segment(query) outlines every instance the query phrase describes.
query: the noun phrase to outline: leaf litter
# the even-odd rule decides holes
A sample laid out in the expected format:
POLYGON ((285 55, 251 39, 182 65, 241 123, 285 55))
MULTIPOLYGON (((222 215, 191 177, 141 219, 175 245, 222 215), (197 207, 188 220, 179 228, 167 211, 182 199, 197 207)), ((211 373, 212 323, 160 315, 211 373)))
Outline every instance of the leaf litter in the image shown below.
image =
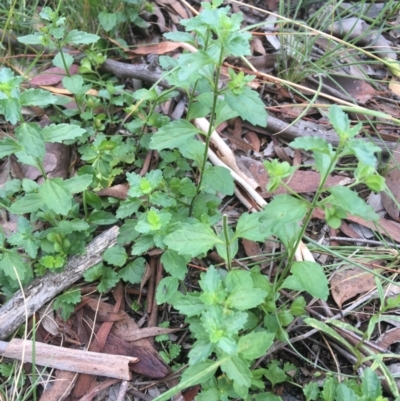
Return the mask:
MULTIPOLYGON (((234 137, 228 135, 229 127, 214 139, 214 151, 217 157, 243 179, 236 189, 240 193, 245 185, 249 185, 249 193, 259 200, 259 206, 264 204, 257 196, 268 198, 272 195, 265 190, 269 180, 258 154, 276 140, 268 157, 293 162, 293 155, 284 139, 284 129, 296 124, 299 119, 308 133, 325 132, 327 123, 323 110, 317 104, 327 104, 321 93, 344 100, 351 100, 377 112, 389 110, 393 118, 399 118, 398 107, 391 107, 392 98, 388 88, 397 93, 396 87, 389 78, 383 81, 379 90, 368 81, 368 76, 373 78, 381 74, 372 67, 350 65, 360 61, 360 55, 346 55, 337 60, 328 78, 324 77, 321 92, 316 90, 321 83, 315 73, 300 81, 306 94, 316 93, 315 106, 304 113, 296 111, 292 116, 281 106, 305 100, 291 91, 269 81, 262 69, 258 67, 259 91, 266 103, 272 119, 280 120, 283 129, 267 127, 263 132, 238 118, 232 122, 234 137)), ((37 341, 59 346, 63 341, 75 348, 89 343, 91 336, 96 333, 87 349, 100 351, 106 354, 138 356, 140 361, 129 366, 131 370, 142 377, 163 379, 173 371, 156 351, 160 349, 146 338, 165 335, 166 341, 180 342, 188 349, 191 342, 179 332, 185 329, 182 318, 163 308, 140 308, 136 314, 130 308, 134 303, 131 294, 137 297, 150 294, 146 301, 155 306, 156 272, 147 268, 146 283, 141 283, 140 287, 119 284, 112 295, 90 294, 89 286, 81 285, 82 294, 87 291, 67 322, 63 323, 59 312, 42 314, 37 332, 37 341), (175 327, 167 328, 153 326, 141 329, 137 322, 149 320, 148 313, 153 314, 152 321, 168 321, 175 327)), ((394 199, 382 192, 382 201, 389 217, 382 216, 376 225, 359 217, 348 215, 338 230, 351 239, 355 239, 357 234, 349 223, 354 222, 370 228, 384 247, 383 236, 389 241, 400 241, 398 180, 398 167, 393 161, 399 162, 395 152, 386 176, 387 185, 394 195, 394 199)), ((338 268, 330 278, 331 296, 340 310, 343 305, 376 289, 374 269, 381 269, 374 265, 370 272, 353 265, 345 265, 338 268)), ((383 34, 360 19, 342 19, 325 31, 343 38, 362 37, 366 47, 380 45, 378 57, 396 59, 391 43, 383 34)), ((68 177, 71 166, 75 161, 70 147, 56 143, 45 147, 44 172, 50 177, 68 177)), ((185 2, 157 0, 158 24, 175 30, 179 30, 179 20, 194 15, 185 2)), ((287 181, 289 189, 306 196, 316 191, 319 183, 317 172, 308 164, 297 170, 287 181)), ((274 61, 268 72, 273 74, 280 40, 272 28, 264 40, 256 36, 252 44, 253 54, 248 60, 256 66, 255 55, 270 56, 274 61)), ((149 45, 143 40, 144 45, 124 52, 126 58, 155 54, 178 53, 180 44, 160 41, 159 33, 153 30, 150 34, 157 43, 149 45)), ((1 189, 13 178, 18 177, 40 182, 40 170, 28 165, 10 164, 10 159, 1 166, 1 189)), ((55 67, 43 71, 32 78, 30 83, 55 93, 72 94, 54 86, 61 82, 66 72, 55 67)), ((87 392, 94 394, 101 385, 93 375, 81 374, 73 379, 64 371, 58 371, 56 378, 65 373, 70 381, 76 380, 70 400, 82 399, 87 392)), ((260 263, 263 269, 274 263, 263 255, 259 243, 245 239, 239 256, 249 256, 253 263, 260 263)), ((394 323, 383 323, 387 334, 369 333, 368 341, 386 349, 400 340, 397 327, 387 331, 394 323)), ((342 322, 366 330, 368 307, 353 310, 351 302, 346 305, 342 322)), ((123 199, 127 197, 128 186, 123 183, 97 191, 97 196, 123 199)), ((270 1, 265 13, 249 8, 235 6, 243 12, 247 21, 254 19, 261 21, 270 11, 277 12, 277 2, 270 1)), ((193 268, 186 279, 190 286, 198 286, 198 268, 206 268, 209 262, 205 259, 189 261, 193 268)), ((317 40, 314 45, 316 59, 333 50, 332 43, 324 37, 317 40)), ((354 177, 345 174, 330 175, 325 186, 348 185, 354 177)), ((394 142, 398 139, 398 126, 382 125, 382 131, 387 131, 385 141, 394 142)), ((295 359, 282 349, 278 357, 285 362, 294 362, 297 367, 302 368, 304 361, 295 359)), ((287 383, 274 388, 277 395, 286 396, 292 391, 287 383)), ((329 246, 329 235, 321 238, 311 228, 306 234, 329 246)), ((5 232, 10 233, 13 215, 0 219, 5 232)), ((396 257, 381 261, 383 267, 396 268, 396 257)), ((366 125, 368 134, 376 135, 380 132, 371 123, 366 125)), ((324 317, 335 315, 336 306, 328 301, 324 307, 333 312, 324 317)), ((243 268, 252 265, 237 258, 233 265, 243 268)), ((325 215, 317 210, 313 216, 324 224, 325 215)), ((387 59, 382 68, 387 73, 393 72, 387 59)), ((298 379, 301 385, 312 381, 312 373, 304 379, 298 379)), ((48 400, 61 399, 59 394, 50 396, 48 389, 45 393, 48 400)), ((197 391, 185 393, 185 400, 194 399, 197 391)), ((347 364, 346 353, 339 351, 341 363, 347 364)), ((325 346, 316 336, 313 341, 323 350, 325 346)), ((236 203, 236 214, 244 213, 243 207, 236 203)), ((324 364, 331 365, 333 355, 325 357, 324 364)), ((69 72, 73 75, 79 73, 74 63, 69 72)), ((369 262, 361 259, 357 262, 369 268, 369 262)), ((275 265, 269 272, 271 280, 277 269, 275 265)), ((293 336, 302 332, 294 327, 290 332, 293 336)), ((148 256, 150 263, 158 261, 157 256, 148 256)), ((106 381, 103 387, 115 385, 115 381, 106 381)), ((62 385, 62 380, 57 380, 53 390, 62 385)), ((207 236, 207 233, 200 230, 193 234, 207 236)), ((199 251, 207 251, 208 245, 204 248, 199 243, 199 251)), ((309 345, 298 347, 300 354, 309 345)), ((154 382, 161 390, 165 384, 154 382)), ((198 2, 192 2, 193 8, 198 9, 198 2)), ((93 96, 98 96, 98 91, 92 91, 93 96)), ((207 123, 199 120, 197 126, 207 123)), ((292 58, 296 50, 292 47, 292 58)), ((294 58, 285 61, 293 63, 294 58)), ((379 142, 383 147, 388 143, 379 142)), ((363 251, 361 244, 357 249, 363 251)), ((370 246, 365 252, 373 250, 370 246)), ((319 369, 312 369, 315 374, 319 369)))

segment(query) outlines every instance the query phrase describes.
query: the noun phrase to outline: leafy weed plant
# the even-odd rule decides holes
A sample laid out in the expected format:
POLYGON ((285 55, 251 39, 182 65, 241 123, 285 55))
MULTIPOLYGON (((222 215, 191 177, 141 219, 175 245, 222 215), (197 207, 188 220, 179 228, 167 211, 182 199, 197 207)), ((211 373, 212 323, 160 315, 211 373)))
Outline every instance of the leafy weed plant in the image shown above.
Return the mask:
MULTIPOLYGON (((183 54, 176 58, 162 57, 160 61, 171 89, 160 92, 156 85, 133 93, 109 79, 100 89, 100 99, 93 98, 88 91, 92 88, 91 80, 104 57, 94 46, 82 62, 79 74, 71 75, 68 70, 75 60, 64 50, 65 46, 95 45, 100 37, 74 29, 67 32, 64 18, 46 6, 39 15, 47 23, 41 31, 18 39, 24 44, 41 45, 57 51, 52 64, 65 70, 63 85, 74 95, 76 110, 62 109, 64 99, 39 89, 23 89, 22 80, 7 68, 0 69, 0 112, 14 128, 15 136, 10 131, 0 143, 0 158, 15 156, 19 162, 36 167, 43 175, 43 184, 28 179, 7 181, 0 193, 1 207, 18 217, 18 231, 8 237, 1 233, 0 281, 5 284, 1 290, 9 297, 17 289, 19 280, 26 284, 36 275, 62 268, 68 256, 84 252, 86 243, 100 226, 121 222, 118 244, 104 252, 103 262, 89 269, 84 275, 85 281, 99 281, 98 290, 106 293, 121 280, 135 284, 141 281, 145 268, 144 254, 154 246, 163 250, 161 261, 168 275, 161 280, 155 296, 159 304, 168 303, 185 316, 194 341, 181 384, 156 399, 161 401, 187 386, 201 383, 203 389, 198 399, 223 400, 238 398, 249 400, 275 396, 266 392, 262 376, 270 381, 272 386, 280 380, 275 367, 262 370, 252 369, 253 362, 265 354, 276 340, 288 341, 287 328, 297 316, 306 317, 305 300, 300 294, 293 302, 280 303, 280 290, 289 289, 298 293, 307 292, 316 298, 326 300, 329 294, 328 281, 322 267, 311 261, 292 261, 315 208, 322 208, 329 226, 338 227, 347 213, 377 222, 378 216, 350 187, 363 183, 374 191, 385 189, 384 179, 376 172, 378 146, 355 137, 362 125, 351 126, 348 117, 338 106, 330 109, 330 120, 341 140, 336 150, 323 139, 314 137, 296 139, 290 146, 312 152, 321 182, 312 202, 294 193, 278 196, 259 213, 243 213, 234 227, 228 225, 227 218, 218 209, 222 195, 233 195, 234 181, 227 169, 211 165, 207 160, 211 134, 222 122, 238 117, 264 127, 268 118, 263 102, 248 85, 254 77, 230 69, 228 82, 221 84, 222 65, 227 57, 250 55, 250 34, 241 27, 242 15, 230 13, 230 7, 220 7, 222 0, 203 4, 204 11, 196 17, 181 22, 186 31, 165 34, 166 39, 189 43, 197 51, 183 54), (243 238, 261 242, 273 235, 285 246, 279 272, 272 283, 256 266, 249 270, 234 269, 232 262, 238 251, 238 239, 243 238), (75 144, 85 164, 70 179, 48 178, 43 165, 46 143, 75 144), (157 168, 142 176, 128 171, 125 176, 130 185, 127 200, 101 199, 95 192, 121 178, 127 166, 141 167, 140 155, 149 149, 157 150, 162 158, 157 168), (225 261, 225 268, 210 267, 199 279, 200 291, 186 292, 184 284, 189 259, 203 257, 213 247, 225 261), (342 157, 352 155, 358 160, 353 186, 324 188, 326 181, 342 157), (157 112, 158 105, 177 95, 178 89, 188 94, 187 118, 173 121, 157 112), (20 108, 32 105, 42 107, 55 106, 61 111, 52 117, 57 122, 43 128, 37 123, 24 121, 20 108), (124 106, 131 119, 115 120, 106 113, 97 116, 95 109, 99 104, 124 106), (122 123, 129 136, 107 134, 107 124, 122 123), (202 117, 207 117, 211 125, 206 133, 190 121, 202 117)), ((287 162, 265 161, 270 180, 268 190, 275 191, 295 170, 287 162)), ((81 297, 79 291, 72 290, 59 296, 54 305, 66 320, 81 297)), ((163 357, 170 360, 178 355, 169 343, 163 357)), ((343 400, 338 395, 324 399, 343 400)))

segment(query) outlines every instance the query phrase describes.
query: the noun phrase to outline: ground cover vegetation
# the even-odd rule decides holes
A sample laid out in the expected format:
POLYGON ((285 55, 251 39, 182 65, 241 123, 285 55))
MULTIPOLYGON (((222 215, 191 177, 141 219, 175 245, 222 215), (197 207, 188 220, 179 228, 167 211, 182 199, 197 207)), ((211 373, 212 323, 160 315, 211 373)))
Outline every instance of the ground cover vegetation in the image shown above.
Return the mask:
MULTIPOLYGON (((308 2, 281 3, 270 23, 251 21, 248 7, 241 13, 237 2, 178 3, 191 13, 176 20, 157 45, 129 47, 129 38, 147 36, 157 14, 160 31, 162 11, 175 15, 168 3, 138 1, 106 2, 70 2, 66 0, 28 4, 12 1, 9 8, 1 10, 1 48, 4 65, 0 68, 1 164, 0 177, 0 249, 1 317, 12 300, 42 278, 62 273, 70 261, 87 252, 89 243, 115 224, 119 228, 116 240, 102 252, 102 260, 89 266, 66 287, 59 286, 45 313, 41 307, 31 308, 26 296, 25 324, 0 333, 0 339, 10 341, 13 336, 61 346, 61 339, 107 354, 106 343, 119 335, 129 345, 146 336, 155 338, 156 346, 145 339, 154 363, 166 369, 163 375, 136 373, 131 389, 133 396, 161 401, 183 393, 186 400, 274 400, 296 399, 334 401, 400 399, 392 362, 399 358, 393 350, 398 322, 397 244, 400 240, 398 192, 396 188, 398 165, 394 152, 399 122, 396 96, 374 108, 368 101, 382 95, 383 86, 390 79, 391 94, 396 95, 399 67, 386 41, 375 50, 370 37, 395 32, 397 2, 388 1, 370 18, 372 5, 333 3, 322 9, 308 10, 308 2), (300 135, 281 146, 272 138, 273 152, 257 136, 276 124, 277 111, 296 123, 312 118, 332 127, 329 135, 300 135), (262 44, 257 34, 267 27, 281 43, 273 68, 275 76, 254 67, 254 49, 262 44), (236 166, 244 148, 257 159, 267 180, 262 187, 236 166), (148 334, 127 339, 118 330, 118 320, 147 323, 148 334), (237 152, 236 158, 219 136, 225 129, 234 132, 248 126, 253 136, 226 140, 237 152), (363 226, 375 239, 359 238, 356 246, 343 246, 331 239, 341 231, 352 245, 363 226), (161 378, 170 373, 174 380, 154 383, 156 391, 150 399, 141 377, 161 378), (140 65, 130 77, 112 58, 128 63, 132 50, 140 65), (335 25, 357 13, 351 29, 335 36, 335 25), (380 193, 391 220, 386 219, 370 199, 380 193), (89 336, 77 332, 82 313, 91 324, 89 336), (292 184, 310 180, 313 186, 300 189, 292 184), (381 336, 389 328, 394 334, 391 340, 381 336), (45 318, 56 322, 56 330, 45 324, 45 318), (269 90, 283 105, 265 95, 269 90), (361 20, 363 31, 354 35, 361 20), (139 58, 148 54, 146 65, 139 58), (161 54, 155 61, 150 53, 161 54)), ((48 371, 33 359, 30 368, 6 358, 0 365, 0 398, 8 400, 36 400, 46 395, 48 371)), ((88 393, 105 383, 81 378, 88 393)), ((128 387, 121 384, 118 399, 131 399, 128 387)), ((68 399, 89 399, 75 388, 68 399)), ((264 9, 251 8, 257 17, 264 9)), ((130 327, 131 333, 147 330, 130 327)))

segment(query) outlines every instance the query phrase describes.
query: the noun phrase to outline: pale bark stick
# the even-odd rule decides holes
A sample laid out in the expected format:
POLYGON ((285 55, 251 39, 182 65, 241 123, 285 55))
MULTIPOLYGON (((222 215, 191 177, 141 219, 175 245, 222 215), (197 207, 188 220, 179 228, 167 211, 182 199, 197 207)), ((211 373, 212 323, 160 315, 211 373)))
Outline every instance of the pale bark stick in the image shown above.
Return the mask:
MULTIPOLYGON (((46 367, 59 369, 64 371, 68 371, 108 377, 125 380, 131 380, 131 375, 128 364, 138 362, 139 358, 125 356, 100 353, 55 346, 39 342, 35 342, 34 355, 36 365, 46 367)), ((10 343, 0 341, 0 355, 9 358, 20 360, 24 362, 32 362, 33 350, 33 341, 14 338, 10 343)))

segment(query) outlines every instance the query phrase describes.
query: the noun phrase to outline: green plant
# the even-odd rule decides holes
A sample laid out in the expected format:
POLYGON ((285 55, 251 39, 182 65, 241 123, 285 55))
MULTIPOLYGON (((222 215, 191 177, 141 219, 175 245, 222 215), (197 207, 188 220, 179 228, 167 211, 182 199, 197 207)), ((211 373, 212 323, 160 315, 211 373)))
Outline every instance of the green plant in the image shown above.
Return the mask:
POLYGON ((306 401, 316 400, 329 401, 386 401, 389 399, 382 397, 382 387, 379 379, 376 373, 369 368, 365 369, 361 378, 361 382, 351 379, 340 382, 336 379, 332 377, 326 379, 321 390, 316 382, 311 382, 304 387, 303 392, 306 398, 306 401))
MULTIPOLYGON (((15 128, 15 138, 10 134, 0 142, 0 157, 15 155, 20 162, 34 166, 40 170, 45 181, 41 184, 28 180, 9 180, 0 191, 0 206, 19 216, 17 232, 8 238, 0 231, 0 280, 5 285, 1 290, 9 296, 17 289, 17 278, 26 284, 36 275, 62 268, 68 256, 84 252, 85 244, 100 226, 121 222, 117 244, 104 253, 103 262, 89 269, 84 275, 86 282, 99 281, 98 292, 107 292, 121 280, 134 284, 140 283, 145 269, 143 254, 153 247, 163 250, 161 261, 169 276, 163 278, 155 292, 158 304, 169 303, 185 317, 195 342, 189 354, 189 368, 183 373, 181 384, 156 399, 163 400, 189 385, 201 383, 203 389, 198 399, 278 399, 272 393, 265 393, 264 377, 273 385, 286 380, 286 370, 273 361, 264 369, 251 369, 252 363, 266 352, 276 340, 288 341, 287 327, 300 315, 311 326, 314 322, 306 316, 306 300, 299 294, 306 291, 315 298, 326 300, 329 294, 328 281, 322 267, 313 261, 294 261, 294 256, 315 208, 323 209, 329 226, 336 227, 349 213, 377 222, 377 214, 350 188, 363 183, 376 192, 385 189, 384 179, 376 172, 376 145, 354 138, 362 125, 351 126, 347 115, 335 105, 330 110, 330 119, 341 140, 336 150, 323 139, 310 137, 295 140, 290 146, 312 152, 321 182, 312 201, 307 201, 297 194, 279 195, 259 213, 242 213, 235 226, 229 226, 227 216, 220 213, 221 195, 233 195, 234 181, 226 167, 212 166, 207 160, 211 135, 217 126, 230 119, 240 117, 256 125, 265 126, 268 118, 262 99, 248 85, 254 77, 230 69, 226 85, 220 85, 223 61, 230 56, 241 57, 250 54, 250 34, 241 27, 241 14, 230 14, 230 7, 220 7, 222 0, 215 0, 211 3, 203 3, 203 12, 197 17, 181 22, 187 32, 166 33, 166 38, 190 44, 196 50, 176 58, 164 57, 160 60, 172 88, 160 93, 156 86, 131 93, 112 79, 105 80, 96 70, 106 57, 95 47, 87 52, 77 75, 71 75, 69 69, 75 60, 64 50, 65 45, 95 44, 99 36, 75 30, 67 32, 64 17, 46 6, 40 14, 46 23, 40 32, 22 37, 20 42, 45 46, 58 51, 52 64, 65 70, 63 85, 74 95, 76 109, 59 110, 52 117, 56 123, 42 129, 37 123, 23 121, 21 106, 62 106, 64 99, 37 89, 21 90, 23 80, 6 68, 0 70, 0 111, 15 128), (248 271, 235 269, 233 263, 241 238, 261 242, 272 235, 284 245, 278 273, 272 283, 257 266, 248 271), (79 166, 77 175, 69 179, 47 177, 43 164, 45 144, 51 142, 75 144, 85 165, 79 166), (126 173, 129 189, 125 200, 98 197, 97 191, 125 178, 124 173, 127 166, 141 167, 143 151, 158 150, 161 160, 158 167, 142 176, 134 172, 126 173), (199 278, 200 291, 187 292, 184 283, 190 258, 201 257, 214 247, 225 262, 225 269, 212 266, 199 278), (343 156, 356 156, 358 163, 353 186, 325 188, 325 182, 343 156), (185 91, 189 99, 186 119, 173 121, 157 112, 157 106, 178 94, 177 89, 185 91), (117 123, 123 125, 128 135, 109 135, 107 127, 117 123), (190 121, 206 116, 211 123, 205 133, 190 121), (288 288, 298 293, 294 301, 286 302, 279 292, 288 288), (116 105, 125 108, 126 117, 114 117, 108 108, 116 105), (95 86, 99 91, 99 99, 87 93, 95 86), (95 109, 100 106, 106 110, 98 115, 95 109)), ((270 177, 269 190, 276 190, 295 171, 288 163, 272 160, 264 163, 270 177)), ((67 319, 80 299, 80 291, 72 290, 61 295, 54 301, 54 308, 61 311, 62 318, 67 319)), ((177 356, 178 348, 164 339, 164 358, 171 361, 177 356)), ((110 15, 102 15, 103 21, 111 31, 116 28, 110 15)))

